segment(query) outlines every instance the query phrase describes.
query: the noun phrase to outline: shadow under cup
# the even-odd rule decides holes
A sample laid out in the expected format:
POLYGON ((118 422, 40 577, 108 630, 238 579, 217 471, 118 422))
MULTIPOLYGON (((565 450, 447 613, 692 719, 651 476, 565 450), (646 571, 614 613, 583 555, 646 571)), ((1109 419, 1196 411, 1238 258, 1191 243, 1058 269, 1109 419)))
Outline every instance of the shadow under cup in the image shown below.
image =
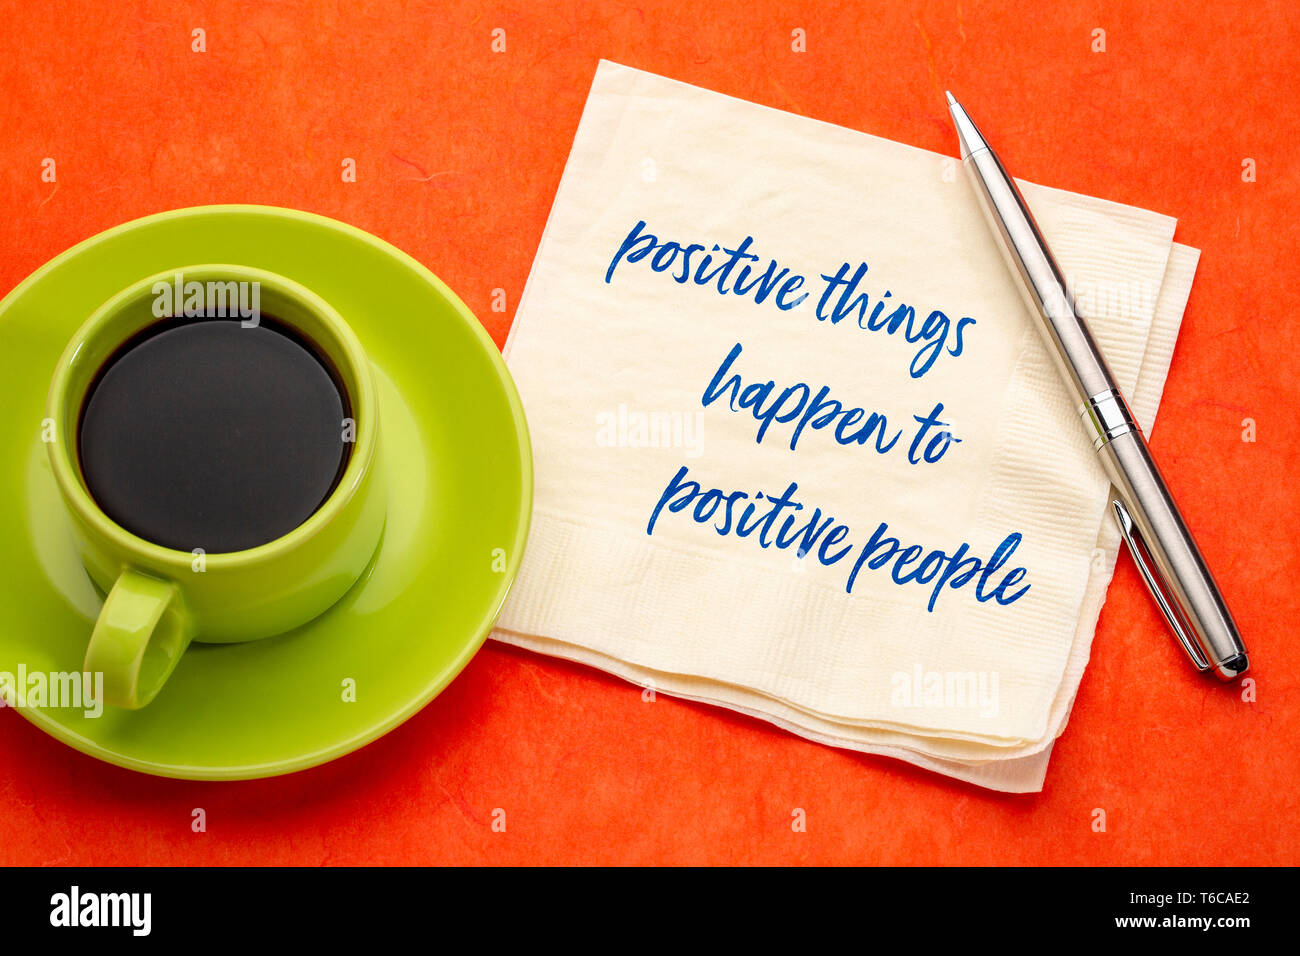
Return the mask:
POLYGON ((78 551, 92 580, 107 596, 88 647, 85 670, 104 673, 105 700, 120 707, 142 708, 161 688, 190 641, 231 644, 281 634, 322 614, 349 590, 372 560, 382 534, 385 512, 383 485, 377 478, 379 419, 372 371, 356 335, 324 300, 296 282, 263 270, 218 263, 171 270, 133 283, 101 306, 76 333, 57 365, 47 404, 48 450, 57 485, 68 508, 78 551), (339 440, 349 446, 329 459, 326 412, 340 409, 339 440), (242 463, 223 472, 223 461, 242 463), (191 481, 184 462, 195 462, 191 481))

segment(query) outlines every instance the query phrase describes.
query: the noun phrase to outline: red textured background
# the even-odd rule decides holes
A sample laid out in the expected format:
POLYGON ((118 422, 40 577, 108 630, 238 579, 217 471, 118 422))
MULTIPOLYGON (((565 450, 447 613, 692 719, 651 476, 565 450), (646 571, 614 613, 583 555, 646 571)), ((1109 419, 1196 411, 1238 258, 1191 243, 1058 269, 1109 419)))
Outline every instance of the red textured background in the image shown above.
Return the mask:
POLYGON ((159 780, 101 764, 59 745, 10 712, 0 712, 0 863, 106 864, 663 862, 1082 863, 1300 863, 1296 615, 1299 332, 1289 286, 1296 267, 1298 22, 1285 1, 1153 12, 1146 2, 1092 2, 1022 17, 979 2, 817 6, 792 3, 396 4, 299 1, 271 4, 147 2, 69 6, 57 12, 5 1, 0 19, 0 207, 5 225, 0 290, 6 292, 51 256, 100 230, 161 210, 206 203, 255 202, 302 208, 351 222, 402 247, 446 279, 502 344, 544 225, 599 57, 929 149, 956 150, 941 91, 948 86, 970 107, 1018 176, 1179 216, 1178 239, 1204 250, 1152 443, 1229 599, 1254 659, 1258 700, 1197 677, 1173 645, 1127 556, 1120 561, 1073 715, 1039 796, 1000 796, 885 760, 821 747, 728 712, 666 699, 643 703, 639 689, 598 672, 490 644, 440 698, 388 737, 332 765, 284 778, 224 785, 159 780), (40 182, 41 159, 56 158, 58 185, 40 182), (358 182, 340 182, 341 158, 357 159, 358 182), (207 809, 208 833, 190 832, 192 808, 207 809), (491 313, 491 289, 507 290, 509 311, 491 313), (206 29, 208 53, 190 52, 193 28, 206 29), (807 53, 791 52, 792 29, 807 30, 807 53), (807 833, 791 832, 792 808, 806 810, 807 833), (491 30, 506 29, 507 52, 491 52, 491 30), (1092 832, 1093 808, 1107 810, 1107 833, 1092 832), (1258 182, 1242 182, 1243 158, 1256 160, 1258 182), (491 831, 493 809, 506 810, 507 832, 491 831), (1243 418, 1257 422, 1257 442, 1242 441, 1243 418), (1106 53, 1091 52, 1095 28, 1106 30, 1106 53))

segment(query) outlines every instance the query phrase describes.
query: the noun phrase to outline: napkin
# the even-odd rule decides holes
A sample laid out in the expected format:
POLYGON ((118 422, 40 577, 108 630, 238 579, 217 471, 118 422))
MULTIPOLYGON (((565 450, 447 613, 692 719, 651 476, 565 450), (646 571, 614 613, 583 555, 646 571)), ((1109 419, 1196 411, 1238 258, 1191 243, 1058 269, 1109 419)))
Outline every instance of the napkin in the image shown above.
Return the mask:
MULTIPOLYGON (((536 466, 534 514, 527 553, 494 637, 596 666, 658 691, 728 707, 830 745, 891 756, 990 788, 1013 791, 1041 790, 1052 741, 1065 728, 1120 541, 1105 510, 1108 485, 1074 406, 1006 270, 957 160, 601 61, 505 351, 529 420, 536 466)), ((1132 207, 1022 182, 1024 192, 1141 424, 1151 428, 1194 271, 1197 251, 1173 243, 1174 219, 1132 207)))

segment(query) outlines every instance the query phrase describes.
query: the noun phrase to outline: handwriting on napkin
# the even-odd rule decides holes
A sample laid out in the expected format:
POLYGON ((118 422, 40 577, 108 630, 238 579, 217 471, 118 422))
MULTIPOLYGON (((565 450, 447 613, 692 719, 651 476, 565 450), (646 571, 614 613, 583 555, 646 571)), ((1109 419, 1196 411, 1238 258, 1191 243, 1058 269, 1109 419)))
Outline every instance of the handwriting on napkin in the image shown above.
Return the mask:
MULTIPOLYGON (((854 546, 849 526, 798 499, 798 481, 791 480, 780 493, 706 488, 682 465, 668 482, 649 516, 646 533, 652 535, 664 512, 679 513, 725 537, 752 538, 760 548, 793 549, 800 559, 811 555, 824 566, 848 565, 845 591, 851 594, 862 569, 887 572, 894 584, 929 586, 927 610, 932 611, 943 590, 972 586, 974 600, 1009 605, 1030 591, 1024 566, 1003 571, 1023 538, 1019 531, 1010 531, 985 561, 971 553, 971 544, 963 541, 948 550, 916 543, 906 544, 890 534, 888 521, 881 520, 864 543, 854 546)), ((605 269, 604 283, 613 283, 617 268, 640 263, 678 283, 771 304, 781 311, 794 311, 810 297, 805 285, 817 289, 815 322, 834 327, 848 319, 861 331, 902 336, 908 343, 921 343, 907 369, 913 379, 924 375, 941 355, 962 356, 963 331, 977 322, 967 315, 954 319, 940 309, 919 310, 889 289, 873 294, 865 290, 869 264, 844 262, 813 281, 777 261, 754 253, 755 238, 748 235, 730 247, 715 243, 659 239, 641 219, 631 228, 605 269)), ((721 361, 702 393, 701 404, 752 416, 757 424, 755 441, 761 445, 774 427, 788 432, 788 448, 794 452, 806 430, 827 431, 838 446, 867 448, 882 456, 898 449, 897 457, 914 466, 938 462, 960 439, 940 417, 945 408, 941 401, 903 426, 891 421, 888 412, 850 404, 852 398, 833 396, 829 385, 767 377, 752 371, 748 380, 735 370, 744 346, 738 341, 721 361)))
MULTIPOLYGON (((751 251, 755 237, 747 236, 733 248, 692 242, 684 246, 679 241, 661 240, 649 231, 643 219, 628 233, 605 271, 605 283, 610 283, 620 262, 636 263, 649 257, 649 268, 656 273, 668 272, 675 283, 712 287, 720 295, 735 294, 761 304, 771 295, 776 308, 786 312, 796 308, 808 298, 808 291, 794 297, 805 284, 807 278, 772 258, 761 272, 753 267, 761 258, 751 251)), ((967 316, 954 321, 937 308, 920 320, 916 309, 895 297, 888 287, 871 302, 864 280, 869 269, 866 262, 852 266, 845 261, 833 275, 821 274, 822 288, 816 307, 816 318, 836 326, 847 317, 856 318, 859 329, 901 334, 910 343, 923 342, 909 366, 912 377, 921 377, 944 351, 956 356, 962 354, 962 330, 976 320, 967 316)))

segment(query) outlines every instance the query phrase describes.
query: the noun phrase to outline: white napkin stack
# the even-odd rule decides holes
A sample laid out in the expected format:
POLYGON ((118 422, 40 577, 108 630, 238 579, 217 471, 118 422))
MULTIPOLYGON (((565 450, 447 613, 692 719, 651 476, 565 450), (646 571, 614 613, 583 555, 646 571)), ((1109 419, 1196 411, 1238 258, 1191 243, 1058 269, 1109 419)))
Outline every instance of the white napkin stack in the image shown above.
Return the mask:
MULTIPOLYGON (((986 787, 1017 792, 1041 790, 1052 743, 1065 727, 1116 558, 1120 538, 1105 510, 1108 485, 1072 401, 1042 345, 955 159, 735 99, 602 61, 505 351, 529 420, 536 463, 535 509, 527 554, 494 636, 503 641, 590 664, 661 692, 725 706, 833 746, 884 754, 986 787), (962 544, 985 565, 1011 540, 1015 550, 986 580, 939 588, 907 579, 936 550, 934 570, 962 544), (832 322, 818 302, 830 276, 866 263, 867 308, 832 322), (875 536, 921 547, 910 566, 862 564, 849 590, 850 571, 875 536), (800 385, 839 403, 795 434, 800 385), (699 282, 748 236, 749 274, 699 282), (871 320, 874 304, 914 306, 915 321, 891 332, 871 320), (805 556, 777 531, 809 524, 833 519, 805 556), (790 390, 763 433, 752 400, 770 380, 768 403, 790 390), (798 486, 765 534, 754 525, 793 482, 798 486), (957 439, 935 461, 917 460, 941 430, 957 439), (886 421, 865 445, 849 440, 874 412, 886 421), (746 285, 776 260, 768 297, 746 285), (912 450, 919 422, 941 402, 939 420, 912 450), (838 524, 847 530, 828 548, 822 545, 838 524), (902 435, 883 452, 876 438, 902 435), (935 309, 949 320, 941 339, 935 309)), ((1173 242, 1174 219, 1116 203, 1021 183, 1139 422, 1153 422, 1199 254, 1173 242)))

